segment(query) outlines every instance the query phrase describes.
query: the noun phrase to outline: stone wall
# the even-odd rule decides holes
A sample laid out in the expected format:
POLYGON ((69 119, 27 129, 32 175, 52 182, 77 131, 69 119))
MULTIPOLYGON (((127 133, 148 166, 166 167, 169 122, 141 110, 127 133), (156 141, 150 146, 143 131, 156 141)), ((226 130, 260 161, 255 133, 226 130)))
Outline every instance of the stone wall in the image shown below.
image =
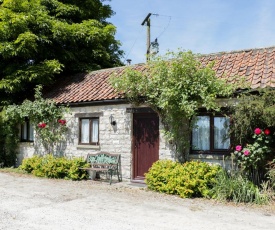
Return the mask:
MULTIPOLYGON (((126 108, 130 108, 130 104, 122 104, 118 105, 108 105, 94 106, 72 107, 71 109, 71 113, 66 115, 67 125, 69 129, 66 142, 61 143, 60 151, 61 155, 64 155, 68 157, 81 157, 86 158, 86 154, 101 151, 105 151, 107 152, 121 154, 122 172, 124 179, 131 179, 132 167, 132 132, 133 128, 132 125, 133 113, 126 113, 126 108), (79 133, 79 114, 88 114, 90 113, 100 114, 99 119, 99 140, 100 144, 98 146, 92 145, 79 145, 78 141, 79 133), (116 122, 115 126, 110 125, 110 118, 111 114, 116 122)), ((190 160, 201 161, 205 161, 214 164, 218 164, 228 169, 231 169, 233 164, 231 159, 222 155, 202 154, 191 154, 189 157, 190 160)), ((41 146, 37 145, 37 141, 33 142, 23 142, 19 144, 19 153, 17 157, 17 165, 21 164, 23 158, 30 157, 37 153, 41 153, 41 146)), ((160 127, 159 159, 175 159, 175 155, 170 144, 165 141, 162 130, 164 128, 160 120, 160 127)))
POLYGON ((33 156, 35 151, 34 148, 34 143, 32 142, 21 142, 19 145, 19 154, 17 154, 16 165, 17 167, 21 164, 23 159, 26 158, 32 157, 33 156))
MULTIPOLYGON (((71 114, 67 114, 65 118, 67 121, 67 125, 69 129, 66 142, 61 145, 60 152, 67 157, 81 157, 86 158, 86 154, 101 151, 105 151, 107 152, 121 154, 122 173, 124 179, 130 179, 132 170, 131 166, 132 162, 132 113, 126 113, 126 108, 132 107, 128 104, 122 104, 118 105, 108 105, 94 106, 72 107, 71 110, 71 114), (89 113, 100 113, 99 120, 99 146, 91 145, 79 145, 78 141, 79 133, 79 114, 86 114, 89 113), (116 122, 115 126, 110 125, 110 118, 111 114, 116 122)), ((24 157, 31 157, 34 153, 38 153, 39 148, 34 143, 21 143, 19 148, 20 152, 18 156, 18 163, 19 165, 24 157)), ((169 145, 166 142, 161 131, 162 126, 160 121, 160 135, 159 158, 162 159, 172 159, 173 155, 169 145)))
POLYGON ((232 171, 230 170, 235 170, 237 166, 236 167, 236 162, 233 161, 231 157, 232 156, 225 155, 219 154, 221 155, 213 154, 190 154, 189 156, 189 160, 194 161, 200 161, 207 162, 211 164, 214 164, 219 165, 226 169, 227 170, 232 171))
MULTIPOLYGON (((86 158, 86 154, 101 151, 105 151, 107 152, 121 154, 122 172, 124 179, 131 179, 132 167, 132 129, 133 131, 132 123, 133 113, 126 113, 126 108, 132 107, 128 104, 121 104, 119 105, 108 105, 94 106, 72 107, 71 109, 71 113, 66 115, 67 125, 69 129, 66 142, 62 143, 61 142, 60 153, 68 157, 81 157, 86 158), (90 113, 100 114, 99 119, 99 140, 100 144, 98 146, 92 145, 79 145, 78 141, 79 133, 79 114, 88 114, 90 113), (110 118, 111 114, 116 122, 115 126, 110 125, 110 118)), ((230 170, 234 166, 231 159, 222 155, 192 154, 189 157, 190 160, 201 161, 205 161, 214 164, 218 164, 230 170)), ((34 143, 30 142, 23 142, 19 144, 19 153, 17 157, 17 165, 21 164, 23 158, 34 156, 33 154, 41 152, 41 146, 39 147, 36 141, 34 143)), ((159 159, 175 159, 175 155, 170 144, 165 141, 162 130, 164 128, 160 120, 160 127, 159 159)))

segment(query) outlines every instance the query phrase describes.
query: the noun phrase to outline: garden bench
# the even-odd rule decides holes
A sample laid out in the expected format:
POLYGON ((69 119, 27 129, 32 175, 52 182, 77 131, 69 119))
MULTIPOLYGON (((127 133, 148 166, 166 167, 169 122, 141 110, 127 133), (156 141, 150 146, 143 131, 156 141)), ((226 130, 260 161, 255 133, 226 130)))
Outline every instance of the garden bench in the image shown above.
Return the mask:
POLYGON ((113 154, 106 152, 97 152, 99 153, 92 154, 88 154, 86 160, 89 165, 90 163, 90 167, 83 168, 79 168, 81 169, 89 171, 100 172, 106 173, 106 175, 109 175, 110 181, 110 186, 112 183, 112 176, 117 174, 118 178, 118 182, 122 181, 121 168, 121 155, 119 154, 113 154))

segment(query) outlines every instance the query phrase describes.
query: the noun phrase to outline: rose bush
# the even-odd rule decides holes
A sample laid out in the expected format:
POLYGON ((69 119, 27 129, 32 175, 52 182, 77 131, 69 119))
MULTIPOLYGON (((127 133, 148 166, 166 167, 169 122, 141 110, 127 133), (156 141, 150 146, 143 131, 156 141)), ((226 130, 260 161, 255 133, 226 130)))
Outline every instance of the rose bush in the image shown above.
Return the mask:
POLYGON ((64 119, 65 115, 69 113, 69 107, 59 106, 53 101, 42 97, 42 86, 38 86, 35 90, 34 101, 26 100, 20 105, 11 105, 6 108, 5 115, 7 121, 12 121, 16 125, 24 123, 27 117, 33 126, 35 137, 34 147, 39 155, 49 154, 53 154, 57 156, 63 156, 67 135, 68 129, 67 125, 68 121, 64 119))
POLYGON ((254 129, 254 134, 252 137, 254 141, 251 143, 246 144, 242 146, 243 145, 237 145, 233 154, 236 158, 239 165, 244 169, 248 169, 252 167, 252 168, 256 169, 265 164, 271 151, 271 138, 270 133, 272 132, 268 129, 263 130, 259 128, 254 129))

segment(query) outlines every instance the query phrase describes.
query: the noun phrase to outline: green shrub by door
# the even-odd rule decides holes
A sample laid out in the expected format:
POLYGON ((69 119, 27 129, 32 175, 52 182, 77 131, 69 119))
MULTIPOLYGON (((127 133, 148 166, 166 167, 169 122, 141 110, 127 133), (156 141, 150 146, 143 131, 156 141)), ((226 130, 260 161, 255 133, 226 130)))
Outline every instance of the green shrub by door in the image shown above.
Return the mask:
POLYGON ((216 176, 218 171, 221 170, 221 166, 211 165, 205 162, 187 162, 183 164, 169 160, 160 160, 153 164, 149 171, 145 176, 147 185, 149 189, 160 192, 170 194, 176 194, 183 198, 200 197, 211 197, 211 189, 215 181, 216 176))

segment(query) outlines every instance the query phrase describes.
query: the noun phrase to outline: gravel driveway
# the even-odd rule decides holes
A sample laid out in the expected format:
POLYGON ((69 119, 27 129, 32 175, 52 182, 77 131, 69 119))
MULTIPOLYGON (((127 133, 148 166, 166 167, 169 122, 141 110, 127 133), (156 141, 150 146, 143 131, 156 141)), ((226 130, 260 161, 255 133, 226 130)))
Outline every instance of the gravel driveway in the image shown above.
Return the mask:
POLYGON ((127 229, 131 230, 140 229, 144 230, 179 229, 187 229, 194 230, 205 229, 242 230, 275 230, 275 211, 274 207, 262 208, 243 206, 239 206, 217 203, 213 201, 202 199, 182 199, 175 196, 169 196, 148 191, 147 189, 134 186, 129 182, 115 183, 110 186, 106 182, 84 181, 77 182, 61 180, 42 179, 24 175, 0 173, 0 229, 22 229, 26 230, 53 229, 127 229))

